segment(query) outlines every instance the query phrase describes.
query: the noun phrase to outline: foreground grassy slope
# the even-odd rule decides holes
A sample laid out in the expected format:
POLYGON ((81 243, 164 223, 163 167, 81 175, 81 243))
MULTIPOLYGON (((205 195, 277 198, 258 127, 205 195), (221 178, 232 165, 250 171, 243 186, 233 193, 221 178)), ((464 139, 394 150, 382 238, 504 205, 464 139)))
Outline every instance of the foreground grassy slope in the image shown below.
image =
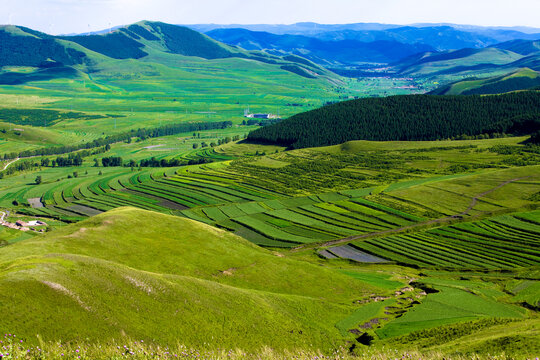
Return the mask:
POLYGON ((192 345, 206 343, 212 347, 233 346, 252 348, 268 345, 280 348, 307 347, 330 349, 341 341, 341 336, 333 324, 352 311, 351 302, 366 292, 377 291, 376 287, 353 278, 315 265, 279 257, 236 236, 193 221, 130 208, 121 208, 65 228, 48 235, 9 246, 0 250, 0 266, 2 329, 13 331, 23 336, 34 336, 37 328, 44 339, 81 339, 108 340, 126 335, 131 337, 173 343, 179 341, 192 345))

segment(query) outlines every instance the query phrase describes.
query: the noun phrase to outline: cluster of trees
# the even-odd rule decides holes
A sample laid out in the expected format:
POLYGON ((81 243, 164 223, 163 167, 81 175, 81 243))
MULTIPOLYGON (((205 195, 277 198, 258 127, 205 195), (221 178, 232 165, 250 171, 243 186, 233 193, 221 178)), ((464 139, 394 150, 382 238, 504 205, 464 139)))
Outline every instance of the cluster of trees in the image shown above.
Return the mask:
MULTIPOLYGON (((205 148, 209 146, 213 148, 219 145, 226 144, 232 141, 236 141, 240 140, 240 135, 236 135, 231 138, 232 137, 226 137, 222 139, 218 139, 218 143, 212 142, 209 144, 205 142, 204 141, 200 143, 200 148, 205 148)), ((194 142, 192 146, 194 150, 195 149, 199 148, 199 144, 194 142)))
MULTIPOLYGON (((71 153, 66 157, 58 157, 54 160, 52 162, 52 167, 58 166, 59 167, 63 167, 78 166, 82 165, 83 162, 83 158, 80 153, 71 153)), ((41 161, 42 166, 48 166, 49 161, 50 160, 46 158, 41 161)))
POLYGON ((171 160, 163 159, 157 159, 153 157, 149 159, 144 159, 140 161, 140 167, 170 167, 181 166, 187 164, 186 162, 181 161, 178 159, 169 159, 171 160))
POLYGON ((267 143, 275 143, 293 148, 300 148, 333 145, 352 140, 390 141, 397 140, 407 141, 411 140, 437 140, 476 135, 502 133, 521 135, 533 133, 540 130, 540 92, 521 92, 494 96, 442 96, 422 95, 396 96, 384 98, 371 98, 347 101, 296 115, 279 123, 252 131, 248 136, 248 141, 267 143))
POLYGON ((250 126, 255 125, 261 126, 265 126, 277 123, 281 121, 283 119, 279 118, 275 118, 273 119, 255 119, 243 120, 242 125, 246 125, 250 126))
MULTIPOLYGON (((209 163, 213 162, 213 160, 209 158, 202 157, 195 159, 191 159, 188 161, 184 161, 177 159, 169 159, 171 160, 163 159, 159 160, 154 157, 148 159, 144 159, 140 161, 139 166, 142 167, 174 167, 181 166, 202 164, 209 163)), ((124 165, 134 167, 134 165, 130 163, 124 165)))
POLYGON ((117 142, 128 141, 134 137, 138 137, 142 139, 165 136, 186 132, 222 129, 232 126, 232 121, 221 121, 219 122, 183 123, 162 126, 157 128, 149 129, 144 128, 123 133, 116 134, 94 140, 90 142, 74 145, 66 145, 29 150, 27 150, 17 153, 4 154, 4 160, 20 157, 40 156, 64 154, 85 149, 92 149, 109 145, 117 142))
POLYGON ((123 161, 121 157, 116 157, 113 156, 109 157, 103 157, 101 160, 103 168, 104 167, 112 167, 123 166, 123 161))

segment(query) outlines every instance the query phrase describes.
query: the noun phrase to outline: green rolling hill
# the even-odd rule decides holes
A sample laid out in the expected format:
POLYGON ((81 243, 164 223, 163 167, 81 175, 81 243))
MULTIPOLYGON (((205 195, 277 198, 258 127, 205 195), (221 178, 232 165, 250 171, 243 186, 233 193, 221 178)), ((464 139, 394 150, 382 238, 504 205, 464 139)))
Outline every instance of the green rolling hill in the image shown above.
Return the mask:
POLYGON ((279 257, 272 252, 255 246, 240 237, 191 220, 130 208, 120 208, 67 227, 36 241, 29 240, 3 249, 0 253, 0 268, 2 327, 25 337, 33 337, 37 327, 44 340, 57 339, 107 341, 124 336, 173 344, 179 341, 191 347, 206 343, 212 348, 239 346, 245 349, 258 348, 266 345, 283 349, 306 348, 329 349, 344 340, 333 324, 353 311, 352 302, 361 295, 382 289, 341 273, 300 261, 279 257), (48 324, 46 328, 40 326, 45 320, 48 324))
MULTIPOLYGON (((262 52, 250 52, 218 42, 205 35, 185 27, 158 22, 143 21, 111 32, 98 35, 53 36, 24 27, 12 26, 0 26, 0 39, 3 45, 0 51, 0 66, 27 66, 41 68, 55 67, 72 66, 87 73, 99 70, 101 65, 111 59, 122 60, 138 60, 162 63, 166 54, 199 58, 207 60, 233 58, 245 59, 278 65, 285 71, 289 71, 293 66, 303 71, 291 71, 296 74, 308 73, 312 78, 322 75, 330 75, 327 71, 313 64, 306 66, 306 61, 270 55, 262 52)), ((59 72, 55 77, 63 77, 59 72)), ((166 60, 164 65, 171 65, 166 60)), ((16 78, 16 73, 10 75, 16 78)), ((181 61, 181 57, 175 61, 181 61)))
MULTIPOLYGON (((257 51, 246 51, 223 44, 188 28, 156 22, 143 21, 101 35, 75 36, 52 36, 24 27, 0 26, 0 70, 1 108, 6 111, 32 109, 70 113, 75 109, 89 115, 85 118, 64 118, 60 121, 46 123, 50 131, 57 134, 56 144, 81 143, 100 138, 107 132, 116 133, 189 121, 232 121, 236 124, 242 124, 244 110, 249 107, 258 113, 278 113, 287 116, 337 98, 345 82, 343 78, 298 56, 276 56, 257 51)), ((1 156, 13 149, 34 148, 40 142, 21 133, 3 132, 0 140, 10 141, 1 152, 1 156)), ((12 124, 26 123, 0 114, 0 120, 8 131, 13 129, 12 124)), ((43 137, 42 146, 52 146, 51 142, 43 137)))
POLYGON ((429 93, 436 95, 461 95, 484 94, 497 94, 523 90, 530 90, 540 87, 540 73, 531 69, 526 68, 504 75, 481 79, 474 79, 459 81, 446 85, 435 90, 429 93))
POLYGON ((399 74, 421 76, 427 76, 463 73, 469 71, 474 71, 478 72, 487 70, 491 71, 500 66, 507 65, 522 59, 523 55, 508 50, 493 48, 486 48, 482 49, 464 49, 445 52, 416 54, 395 65, 399 74))
POLYGON ((536 71, 540 71, 540 48, 539 41, 523 40, 514 40, 479 49, 471 49, 467 48, 458 50, 439 52, 431 52, 416 54, 392 65, 395 71, 399 74, 417 77, 426 77, 437 78, 445 81, 457 79, 461 80, 465 77, 489 77, 500 76, 517 71, 524 68, 528 68, 536 71))

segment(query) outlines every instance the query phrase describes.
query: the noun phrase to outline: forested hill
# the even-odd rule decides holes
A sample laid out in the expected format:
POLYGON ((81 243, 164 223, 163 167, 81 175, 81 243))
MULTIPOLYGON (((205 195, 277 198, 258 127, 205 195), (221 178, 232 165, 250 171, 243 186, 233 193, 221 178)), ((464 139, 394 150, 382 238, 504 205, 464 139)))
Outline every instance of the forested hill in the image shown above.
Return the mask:
POLYGON ((390 141, 395 140, 429 140, 446 139, 466 135, 471 135, 502 133, 529 134, 540 130, 540 92, 531 91, 490 96, 442 96, 422 95, 396 96, 384 98, 370 98, 347 101, 296 115, 279 123, 258 129, 248 134, 248 141, 280 144, 292 148, 300 148, 333 145, 352 140, 390 141))

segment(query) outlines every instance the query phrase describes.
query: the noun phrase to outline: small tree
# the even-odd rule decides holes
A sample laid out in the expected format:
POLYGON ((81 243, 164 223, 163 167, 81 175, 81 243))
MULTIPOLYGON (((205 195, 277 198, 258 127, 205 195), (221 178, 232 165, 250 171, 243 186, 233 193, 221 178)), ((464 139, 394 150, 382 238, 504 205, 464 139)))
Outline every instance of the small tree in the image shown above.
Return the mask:
POLYGON ((35 184, 37 185, 41 184, 42 180, 42 179, 41 175, 38 175, 35 180, 35 184))
POLYGON ((76 178, 78 177, 78 172, 76 171, 73 172, 73 177, 76 178))
POLYGON ((198 143, 194 143, 192 147, 194 148, 192 149, 196 149, 200 146, 199 145, 198 143))

